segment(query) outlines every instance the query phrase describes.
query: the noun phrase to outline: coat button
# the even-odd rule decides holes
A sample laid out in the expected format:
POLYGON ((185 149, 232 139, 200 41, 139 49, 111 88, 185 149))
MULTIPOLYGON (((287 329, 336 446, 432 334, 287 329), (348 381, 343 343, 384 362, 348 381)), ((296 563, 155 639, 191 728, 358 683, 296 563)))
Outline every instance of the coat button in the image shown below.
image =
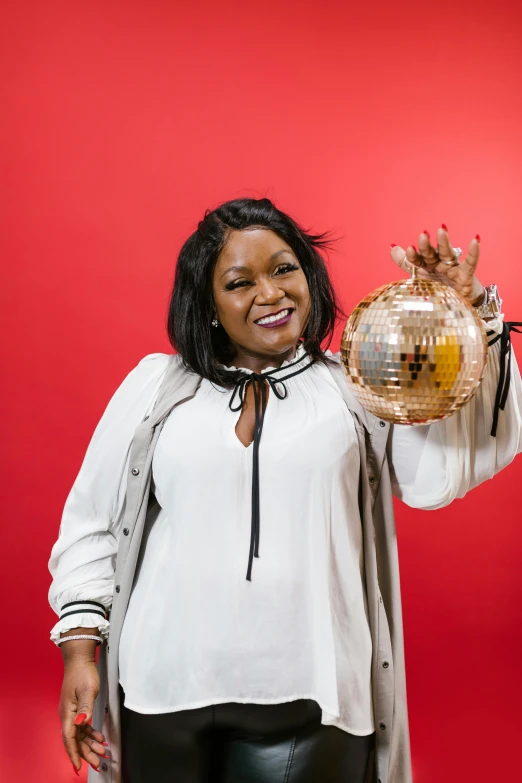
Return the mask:
POLYGON ((118 594, 120 591, 120 585, 116 585, 115 589, 118 594))
POLYGON ((123 531, 123 532, 126 537, 129 533, 129 529, 128 528, 124 528, 123 531))
POLYGON ((386 728, 386 724, 382 722, 380 724, 379 722, 379 727, 381 730, 385 730, 386 728))
POLYGON ((107 771, 108 767, 106 763, 104 761, 101 765, 101 768, 104 772, 107 771))
POLYGON ((385 423, 384 421, 380 421, 379 423, 381 427, 385 427, 385 423))
POLYGON ((139 473, 139 469, 137 468, 133 468, 131 472, 133 474, 131 475, 137 476, 139 473))
POLYGON ((386 661, 384 661, 382 665, 385 669, 389 667, 389 663, 386 661))
POLYGON ((369 479, 370 484, 373 484, 375 482, 375 478, 374 476, 370 476, 369 479))

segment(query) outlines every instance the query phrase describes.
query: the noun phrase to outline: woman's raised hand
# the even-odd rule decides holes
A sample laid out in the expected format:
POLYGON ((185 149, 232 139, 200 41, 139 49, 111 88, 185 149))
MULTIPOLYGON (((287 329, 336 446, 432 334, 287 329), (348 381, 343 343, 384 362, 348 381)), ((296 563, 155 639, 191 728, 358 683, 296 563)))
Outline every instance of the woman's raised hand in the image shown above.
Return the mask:
POLYGON ((437 247, 431 245, 429 233, 425 231, 419 235, 418 249, 412 244, 405 249, 398 245, 391 245, 390 250, 391 258, 400 268, 410 274, 413 266, 417 266, 417 278, 422 279, 430 279, 442 282, 452 287, 465 298, 472 303, 479 303, 485 289, 475 275, 480 253, 480 238, 477 234, 470 242, 467 254, 461 262, 455 259, 454 252, 448 236, 447 228, 443 225, 437 232, 437 247))
POLYGON ((111 758, 105 754, 107 743, 103 734, 92 727, 89 723, 91 719, 95 700, 99 692, 100 684, 99 673, 95 661, 79 659, 74 659, 66 662, 59 706, 58 710, 62 726, 62 737, 65 748, 77 775, 81 765, 82 758, 97 770, 101 762, 99 758, 111 758))

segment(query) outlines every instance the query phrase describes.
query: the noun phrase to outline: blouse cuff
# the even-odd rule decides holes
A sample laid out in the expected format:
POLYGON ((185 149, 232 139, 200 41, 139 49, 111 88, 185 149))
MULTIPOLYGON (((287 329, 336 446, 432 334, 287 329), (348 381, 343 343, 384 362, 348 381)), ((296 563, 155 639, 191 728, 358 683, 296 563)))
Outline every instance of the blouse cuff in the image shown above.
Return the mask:
POLYGON ((503 312, 493 319, 486 321, 482 318, 481 320, 486 330, 488 345, 493 342, 496 336, 501 333, 503 329, 504 316, 503 312))
POLYGON ((101 636, 103 640, 107 640, 110 623, 107 616, 108 612, 104 605, 99 602, 89 600, 87 601, 75 601, 64 604, 61 608, 59 621, 52 627, 50 634, 50 638, 55 644, 60 638, 60 634, 73 628, 98 628, 101 636))

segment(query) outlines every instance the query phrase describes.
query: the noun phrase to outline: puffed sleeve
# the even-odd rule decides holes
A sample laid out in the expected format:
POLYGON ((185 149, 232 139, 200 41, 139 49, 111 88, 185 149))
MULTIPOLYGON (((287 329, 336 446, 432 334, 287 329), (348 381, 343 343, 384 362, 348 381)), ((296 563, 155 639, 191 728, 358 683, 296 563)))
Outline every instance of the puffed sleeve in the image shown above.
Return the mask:
POLYGON ((151 411, 168 365, 169 354, 156 353, 145 356, 128 374, 113 395, 96 427, 86 451, 82 464, 64 505, 58 537, 52 548, 48 566, 52 579, 48 595, 49 604, 59 617, 50 634, 51 641, 56 642, 64 631, 77 627, 98 627, 102 638, 107 639, 109 624, 106 614, 112 602, 114 576, 126 486, 127 463, 135 429, 151 411))
MULTIPOLYGON (((496 436, 491 435, 496 392, 499 381, 501 344, 499 340, 488 347, 488 361, 483 381, 472 399, 459 411, 448 418, 432 424, 419 426, 393 425, 387 447, 387 453, 394 495, 412 507, 430 510, 446 506, 456 498, 462 498, 467 492, 493 476, 509 464, 522 450, 522 382, 513 347, 511 361, 511 378, 505 408, 499 415, 496 436)), ((489 341, 503 330, 503 315, 484 324, 489 332, 494 332, 489 341)))

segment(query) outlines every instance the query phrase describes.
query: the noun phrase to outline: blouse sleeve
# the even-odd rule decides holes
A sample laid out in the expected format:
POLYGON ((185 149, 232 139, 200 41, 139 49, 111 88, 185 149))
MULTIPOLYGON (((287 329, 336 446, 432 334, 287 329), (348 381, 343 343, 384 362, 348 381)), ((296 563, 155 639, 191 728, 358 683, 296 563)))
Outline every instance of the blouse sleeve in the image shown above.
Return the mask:
MULTIPOLYGON (((392 484, 393 494, 411 507, 429 510, 446 506, 456 498, 462 498, 467 492, 493 476, 509 464, 522 450, 522 381, 512 346, 510 387, 504 410, 500 411, 496 436, 491 435, 495 398, 499 380, 500 360, 500 340, 496 341, 488 350, 488 361, 483 381, 472 399, 460 410, 448 418, 429 425, 412 426, 406 425, 393 425, 387 448, 392 484)), ((500 334, 503 326, 503 315, 484 324, 488 330, 500 334)))
POLYGON ((115 563, 119 540, 129 452, 135 430, 152 408, 168 365, 169 354, 155 353, 146 356, 131 370, 111 398, 93 433, 78 474, 65 502, 58 537, 52 548, 48 565, 52 580, 48 594, 49 604, 60 618, 50 631, 50 640, 56 643, 63 631, 78 627, 99 627, 101 637, 107 639, 109 624, 106 613, 112 602, 115 563))

